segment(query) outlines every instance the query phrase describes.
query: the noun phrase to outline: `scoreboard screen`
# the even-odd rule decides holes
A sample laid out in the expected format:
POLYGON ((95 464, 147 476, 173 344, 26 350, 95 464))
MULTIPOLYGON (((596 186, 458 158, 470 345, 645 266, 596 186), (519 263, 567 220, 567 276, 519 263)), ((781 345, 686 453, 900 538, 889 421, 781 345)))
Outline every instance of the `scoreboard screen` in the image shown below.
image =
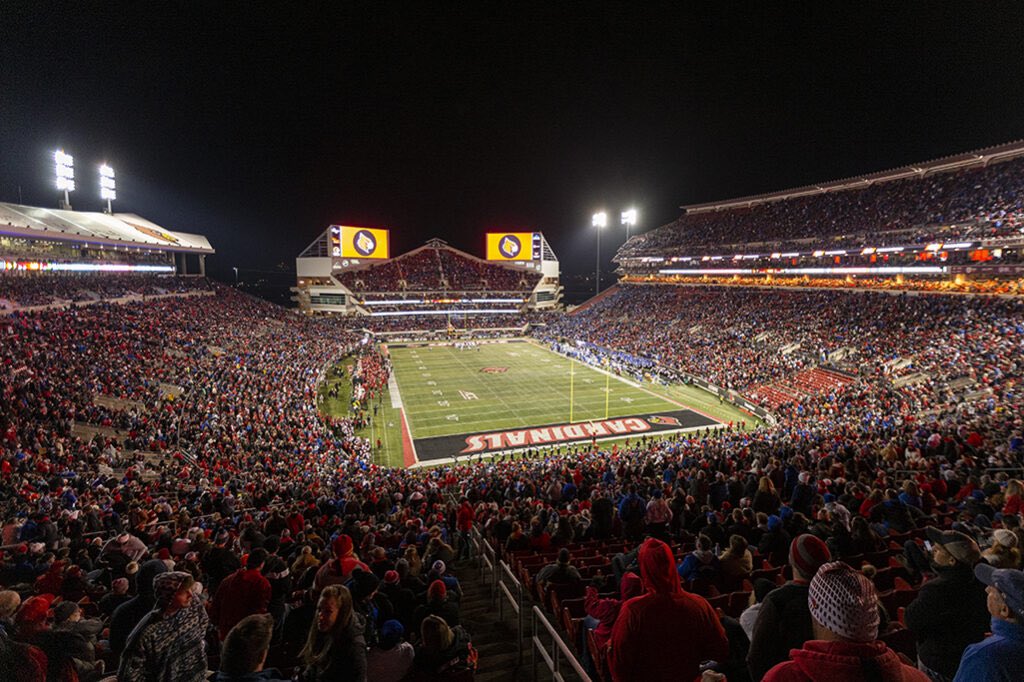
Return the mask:
POLYGON ((330 236, 331 256, 337 258, 368 259, 389 259, 389 229, 331 225, 330 236))
POLYGON ((541 256, 541 234, 534 232, 494 232, 487 233, 486 256, 487 260, 496 261, 528 261, 539 260, 541 256))

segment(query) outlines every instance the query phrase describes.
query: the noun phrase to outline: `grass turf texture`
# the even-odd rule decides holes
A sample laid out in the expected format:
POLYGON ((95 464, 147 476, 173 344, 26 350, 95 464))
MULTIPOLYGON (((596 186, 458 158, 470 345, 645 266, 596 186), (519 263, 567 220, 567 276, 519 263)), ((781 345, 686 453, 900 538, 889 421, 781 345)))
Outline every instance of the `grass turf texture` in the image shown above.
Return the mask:
MULTIPOLYGON (((669 412, 685 407, 700 411, 723 423, 746 421, 748 429, 756 425, 755 418, 727 403, 721 404, 716 396, 693 386, 663 386, 647 383, 638 388, 576 361, 570 370, 570 360, 534 343, 521 342, 502 344, 484 344, 467 351, 448 346, 389 347, 395 375, 413 438, 475 433, 569 422, 570 379, 573 399, 572 420, 576 422, 604 419, 606 414, 611 417, 669 412), (483 368, 506 368, 499 372, 484 372, 483 368)), ((391 407, 391 395, 385 394, 379 413, 370 426, 356 433, 383 443, 380 451, 375 450, 375 463, 403 467, 400 410, 391 407)), ((351 386, 346 379, 331 378, 322 388, 323 393, 330 382, 343 381, 339 397, 322 402, 322 411, 338 416, 347 416, 351 386)))

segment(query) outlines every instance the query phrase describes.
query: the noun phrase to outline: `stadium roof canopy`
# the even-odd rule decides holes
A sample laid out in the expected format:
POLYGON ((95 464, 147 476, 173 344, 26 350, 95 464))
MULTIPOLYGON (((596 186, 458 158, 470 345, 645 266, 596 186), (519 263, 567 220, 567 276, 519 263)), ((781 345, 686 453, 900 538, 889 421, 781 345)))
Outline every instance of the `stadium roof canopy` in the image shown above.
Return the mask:
POLYGON ((205 236, 171 231, 133 214, 121 213, 110 215, 105 213, 50 209, 0 202, 0 234, 25 238, 73 242, 79 244, 112 246, 202 254, 213 254, 214 250, 205 236))
POLYGON ((960 154, 943 157, 931 161, 912 164, 894 169, 833 181, 773 192, 705 203, 681 206, 688 214, 748 207, 763 203, 790 199, 816 194, 862 188, 877 183, 913 177, 923 177, 932 173, 947 172, 1009 160, 1024 155, 1024 141, 1017 141, 960 154))

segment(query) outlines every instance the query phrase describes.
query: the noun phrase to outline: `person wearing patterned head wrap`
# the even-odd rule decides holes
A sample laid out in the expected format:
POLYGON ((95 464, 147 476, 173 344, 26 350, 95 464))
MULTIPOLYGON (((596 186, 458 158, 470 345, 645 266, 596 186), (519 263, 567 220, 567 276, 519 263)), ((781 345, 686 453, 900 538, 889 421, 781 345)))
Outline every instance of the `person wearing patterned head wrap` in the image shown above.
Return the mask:
POLYGON ((808 606, 812 621, 813 639, 806 641, 802 648, 791 650, 789 660, 773 667, 763 678, 764 682, 809 682, 813 680, 864 680, 870 682, 928 682, 928 676, 910 666, 903 664, 898 655, 877 639, 880 620, 878 598, 873 585, 867 577, 841 561, 821 565, 809 585, 808 606))
POLYGON ((205 679, 207 668, 205 645, 205 635, 209 622, 205 608, 197 597, 202 587, 186 572, 167 572, 157 575, 153 584, 155 602, 154 609, 143 619, 129 636, 117 675, 119 682, 198 682, 205 679))
POLYGON ((771 667, 786 660, 790 650, 799 648, 803 643, 812 637, 812 625, 807 603, 809 584, 819 567, 831 559, 830 552, 823 541, 811 534, 802 534, 790 543, 789 563, 793 570, 793 580, 770 592, 763 601, 754 624, 747 660, 751 678, 760 680, 771 667))

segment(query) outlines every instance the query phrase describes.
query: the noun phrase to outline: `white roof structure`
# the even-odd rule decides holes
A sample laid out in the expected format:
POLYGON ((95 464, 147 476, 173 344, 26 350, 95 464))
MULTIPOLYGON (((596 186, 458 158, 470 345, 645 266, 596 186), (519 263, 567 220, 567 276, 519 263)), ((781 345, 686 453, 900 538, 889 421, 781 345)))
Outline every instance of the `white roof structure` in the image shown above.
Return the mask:
POLYGON ((178 252, 202 254, 213 254, 214 250, 207 239, 201 235, 171 231, 134 214, 126 213, 108 214, 97 212, 88 212, 42 208, 0 202, 0 234, 21 237, 28 239, 41 239, 110 246, 121 246, 178 252))

